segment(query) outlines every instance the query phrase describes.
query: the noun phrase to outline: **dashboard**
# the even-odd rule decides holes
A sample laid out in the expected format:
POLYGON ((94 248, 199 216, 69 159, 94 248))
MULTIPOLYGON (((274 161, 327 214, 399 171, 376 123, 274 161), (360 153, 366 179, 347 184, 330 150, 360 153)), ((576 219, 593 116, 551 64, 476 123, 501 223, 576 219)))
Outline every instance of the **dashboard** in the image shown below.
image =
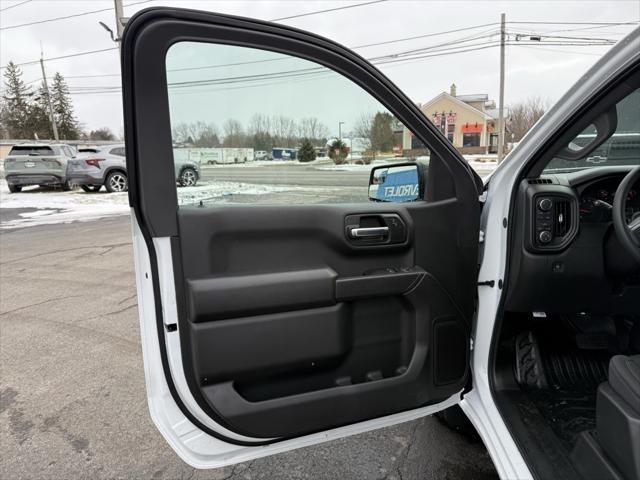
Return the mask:
MULTIPOLYGON (((610 222, 613 202, 617 189, 624 175, 615 175, 608 177, 599 179, 588 183, 577 188, 577 192, 579 196, 579 214, 581 223, 600 222, 610 222)), ((640 184, 636 184, 628 194, 626 206, 627 219, 628 221, 640 214, 640 184)))
MULTIPOLYGON (((618 272, 628 269, 629 261, 616 242, 612 224, 612 207, 615 194, 623 178, 632 170, 633 166, 602 166, 567 172, 544 173, 540 177, 523 179, 519 186, 514 210, 509 263, 506 309, 516 312, 596 312, 617 313, 638 312, 640 295, 640 279, 635 272, 625 276, 622 289, 618 272), (625 264, 620 269, 617 260, 625 264)), ((626 204, 628 219, 640 215, 640 181, 630 191, 626 204)))

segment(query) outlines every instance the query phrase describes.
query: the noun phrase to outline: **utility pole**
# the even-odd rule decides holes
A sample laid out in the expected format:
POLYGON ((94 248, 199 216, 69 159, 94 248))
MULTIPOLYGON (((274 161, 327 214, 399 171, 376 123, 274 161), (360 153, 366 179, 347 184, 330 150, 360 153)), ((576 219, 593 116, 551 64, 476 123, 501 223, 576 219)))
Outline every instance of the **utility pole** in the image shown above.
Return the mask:
POLYGON ((41 54, 40 63, 42 72, 43 84, 49 108, 50 117, 54 138, 57 141, 59 141, 57 126, 54 114, 53 104, 51 98, 48 87, 47 79, 44 66, 43 56, 43 52, 41 47, 41 54))
POLYGON ((500 64, 499 107, 499 120, 498 149, 498 155, 497 159, 498 165, 502 161, 504 154, 505 140, 504 98, 505 66, 505 53, 506 31, 505 32, 506 16, 504 12, 501 16, 500 45, 500 64))
POLYGON ((116 25, 116 32, 117 36, 115 40, 116 40, 121 48, 121 41, 122 35, 124 28, 124 20, 125 20, 124 16, 123 5, 122 0, 114 0, 115 7, 116 25))
POLYGON ((340 121, 339 124, 339 140, 343 139, 342 138, 341 131, 342 126, 345 122, 340 121))

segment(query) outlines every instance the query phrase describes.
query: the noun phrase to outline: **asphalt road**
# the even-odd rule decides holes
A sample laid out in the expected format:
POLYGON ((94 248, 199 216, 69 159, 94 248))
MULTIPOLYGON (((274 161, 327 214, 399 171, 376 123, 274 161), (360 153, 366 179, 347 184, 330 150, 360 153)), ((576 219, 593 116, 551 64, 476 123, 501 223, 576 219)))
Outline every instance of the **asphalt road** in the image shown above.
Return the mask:
MULTIPOLYGON (((271 166, 253 166, 249 165, 236 166, 204 166, 201 171, 201 180, 206 181, 220 180, 242 182, 257 184, 267 184, 303 186, 350 186, 366 188, 368 185, 371 167, 366 167, 361 170, 352 171, 346 170, 320 170, 317 166, 294 164, 290 166, 278 164, 271 166)), ((480 167, 476 169, 481 177, 485 176, 494 169, 488 166, 484 168, 480 167)), ((331 163, 318 167, 321 168, 331 168, 331 163)))
POLYGON ((272 166, 253 166, 247 165, 227 167, 223 166, 205 167, 201 168, 201 179, 205 181, 222 180, 259 184, 305 186, 358 186, 367 187, 370 173, 370 169, 354 171, 342 170, 320 170, 311 166, 295 164, 290 166, 276 164, 272 166))
POLYGON ((1 231, 0 242, 0 479, 134 478, 139 479, 392 479, 493 479, 497 476, 484 447, 442 426, 435 418, 429 417, 400 425, 219 470, 195 471, 177 457, 152 425, 146 405, 135 292, 129 217, 122 216, 93 222, 62 224, 1 231))

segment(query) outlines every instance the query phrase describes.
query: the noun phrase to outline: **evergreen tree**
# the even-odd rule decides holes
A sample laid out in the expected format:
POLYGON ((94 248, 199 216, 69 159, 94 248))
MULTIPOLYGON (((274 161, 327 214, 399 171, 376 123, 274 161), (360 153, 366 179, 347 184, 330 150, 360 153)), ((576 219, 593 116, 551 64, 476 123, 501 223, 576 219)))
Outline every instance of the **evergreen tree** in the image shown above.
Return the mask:
POLYGON ((74 115, 73 103, 66 82, 60 73, 56 72, 53 81, 51 92, 51 96, 53 104, 54 114, 56 118, 58 133, 60 139, 71 140, 79 138, 81 134, 78 122, 74 115))
POLYGON ((393 150, 394 140, 394 136, 392 126, 393 117, 388 112, 377 112, 374 117, 371 128, 371 133, 370 137, 373 151, 387 152, 393 150))
POLYGON ((299 149, 298 153, 298 157, 300 162, 310 162, 316 159, 316 152, 312 142, 308 138, 304 138, 299 149))
POLYGON ((30 104, 34 93, 27 87, 22 79, 22 70, 11 61, 7 65, 4 75, 5 79, 4 82, 6 88, 6 92, 3 96, 3 104, 1 112, 2 118, 1 123, 6 130, 9 137, 17 139, 25 139, 32 138, 32 129, 30 111, 30 104))
POLYGON ((51 123, 49 103, 48 102, 46 91, 44 87, 44 82, 42 82, 35 96, 32 104, 30 107, 31 123, 33 127, 34 133, 36 133, 39 139, 53 139, 53 131, 51 123))

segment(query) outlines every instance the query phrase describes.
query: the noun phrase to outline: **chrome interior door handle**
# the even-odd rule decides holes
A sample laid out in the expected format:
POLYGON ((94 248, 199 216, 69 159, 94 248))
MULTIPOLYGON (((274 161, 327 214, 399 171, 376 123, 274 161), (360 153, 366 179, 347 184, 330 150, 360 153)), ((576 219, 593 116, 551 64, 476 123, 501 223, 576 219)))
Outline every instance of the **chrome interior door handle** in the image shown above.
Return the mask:
POLYGON ((354 228, 348 231, 351 238, 357 238, 359 239, 364 238, 381 237, 385 236, 389 234, 389 227, 385 226, 381 227, 359 228, 354 228))

